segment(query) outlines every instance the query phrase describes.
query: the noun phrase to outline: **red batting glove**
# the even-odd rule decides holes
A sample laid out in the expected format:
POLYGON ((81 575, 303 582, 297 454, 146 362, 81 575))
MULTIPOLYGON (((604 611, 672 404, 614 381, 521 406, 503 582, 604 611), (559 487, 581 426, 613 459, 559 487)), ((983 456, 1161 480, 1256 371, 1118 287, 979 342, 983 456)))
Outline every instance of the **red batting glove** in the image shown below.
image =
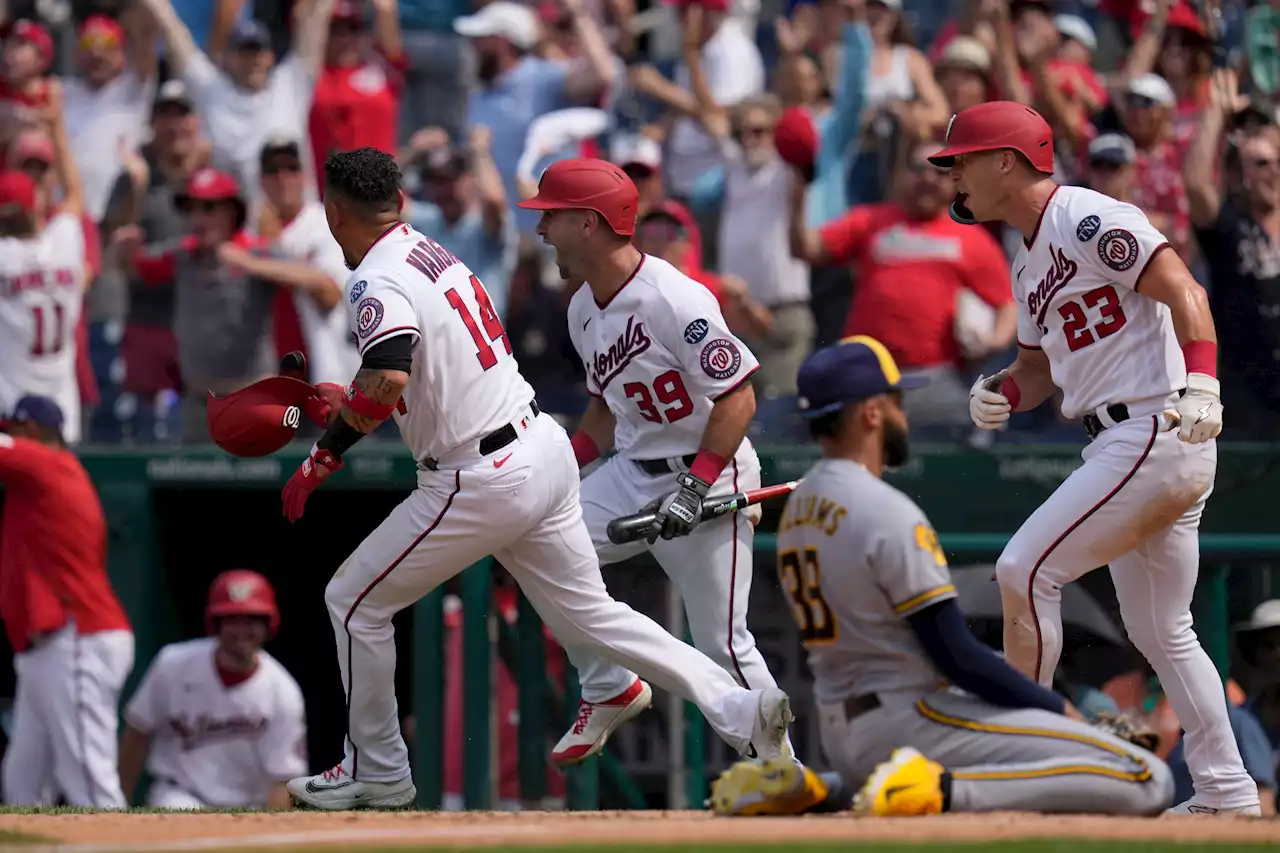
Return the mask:
POLYGON ((303 406, 304 412, 310 420, 322 427, 327 427, 342 409, 347 397, 347 387, 338 384, 323 382, 315 386, 316 394, 304 401, 303 406))
POLYGON ((294 522, 303 515, 305 504, 310 494, 331 474, 343 468, 343 462, 328 449, 320 449, 313 446, 311 453, 286 484, 282 492, 283 514, 290 522, 294 522))

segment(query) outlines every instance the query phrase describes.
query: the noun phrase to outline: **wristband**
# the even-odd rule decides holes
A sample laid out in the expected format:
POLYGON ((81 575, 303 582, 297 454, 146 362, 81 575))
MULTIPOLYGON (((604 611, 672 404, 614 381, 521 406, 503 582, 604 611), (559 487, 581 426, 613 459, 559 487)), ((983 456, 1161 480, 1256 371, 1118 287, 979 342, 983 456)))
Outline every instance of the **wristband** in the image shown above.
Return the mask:
POLYGON ((601 455, 597 444, 586 432, 579 430, 572 436, 571 443, 577 463, 581 469, 601 455))
POLYGON ((317 449, 327 450, 340 460, 349 448, 366 435, 349 423, 339 414, 317 441, 313 449, 312 456, 317 449))
POLYGON ((708 484, 714 484, 727 464, 729 460, 707 449, 701 449, 690 467, 689 474, 694 477, 708 484))
POLYGON ((1217 343, 1213 342, 1199 340, 1189 342, 1182 347, 1186 373, 1199 373, 1216 378, 1217 343))
POLYGON ((1015 380, 1011 376, 1007 376, 1003 381, 1000 387, 1000 392, 1009 402, 1011 410, 1016 410, 1021 398, 1021 392, 1015 380))
POLYGON ((351 386, 347 393, 346 407, 358 416, 375 420, 381 422, 390 417, 395 409, 395 404, 383 404, 370 399, 364 395, 360 389, 351 386))

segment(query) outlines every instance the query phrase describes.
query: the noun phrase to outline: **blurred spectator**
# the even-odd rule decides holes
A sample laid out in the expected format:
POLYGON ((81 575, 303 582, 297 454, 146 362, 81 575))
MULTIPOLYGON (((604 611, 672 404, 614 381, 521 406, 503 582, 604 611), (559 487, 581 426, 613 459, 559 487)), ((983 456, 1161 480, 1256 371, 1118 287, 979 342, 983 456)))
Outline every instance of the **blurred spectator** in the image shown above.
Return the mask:
POLYGON ((71 147, 80 169, 87 212, 97 224, 103 220, 113 188, 121 172, 123 152, 134 150, 141 143, 147 117, 156 93, 156 57, 153 27, 144 14, 131 15, 129 30, 104 15, 93 15, 86 20, 77 33, 75 60, 76 74, 64 82, 63 108, 71 147))
POLYGON ((1236 627, 1236 637, 1242 659, 1248 673, 1249 689, 1245 707, 1255 715, 1275 752, 1280 755, 1280 599, 1271 599, 1256 605, 1249 620, 1236 627))
MULTIPOLYGON (((664 121, 668 128, 665 157, 668 191, 678 199, 689 199, 700 176, 724 163, 720 145, 695 118, 700 106, 693 96, 689 65, 682 61, 675 67, 673 83, 651 66, 643 65, 632 68, 632 83, 637 90, 658 100, 667 111, 664 121)), ((679 13, 682 27, 695 7, 700 19, 697 31, 699 57, 710 100, 722 108, 730 108, 765 89, 765 72, 759 49, 738 23, 728 20, 728 0, 679 0, 679 13)))
POLYGON ((1154 12, 1144 20, 1133 21, 1134 40, 1123 69, 1124 77, 1131 80, 1153 73, 1167 81, 1173 101, 1173 138, 1184 145, 1192 135, 1206 105, 1208 81, 1212 68, 1212 45, 1198 13, 1186 0, 1156 0, 1154 12))
POLYGON ((1221 371, 1232 398, 1240 401, 1235 408, 1238 428, 1244 436, 1270 439, 1280 420, 1280 148, 1274 131, 1240 135, 1228 146, 1230 169, 1220 167, 1225 131, 1244 106, 1233 72, 1221 71, 1213 78, 1209 105, 1185 158, 1185 171, 1190 220, 1209 269, 1211 281, 1211 303, 1217 327, 1230 330, 1220 343, 1221 371))
POLYGON ((125 263, 149 286, 175 286, 174 329, 184 394, 181 405, 181 433, 183 441, 208 441, 204 408, 207 391, 224 396, 274 372, 276 358, 270 347, 269 327, 276 285, 314 292, 334 286, 327 276, 309 266, 262 257, 262 242, 245 234, 247 204, 233 176, 207 167, 193 173, 179 204, 188 213, 191 232, 174 243, 141 246, 143 234, 135 225, 116 230, 112 240, 125 263))
POLYGON ((721 209, 719 220, 720 271, 745 283, 753 301, 763 306, 773 318, 766 334, 745 334, 745 338, 761 365, 753 381, 764 397, 794 396, 799 365, 812 349, 814 323, 810 305, 808 265, 790 253, 787 208, 797 177, 794 170, 780 158, 773 138, 781 106, 775 95, 754 96, 743 101, 730 113, 714 102, 699 59, 700 33, 704 9, 690 7, 685 18, 685 61, 698 107, 697 117, 720 146, 725 163, 717 186, 695 185, 693 203, 697 210, 721 209))
POLYGON ((946 99, 950 113, 955 114, 985 101, 991 86, 991 54, 986 45, 975 37, 960 35, 950 41, 935 66, 935 75, 946 99))
MULTIPOLYGON (((174 243, 190 229, 178 203, 194 171, 207 164, 211 149, 199 132, 199 122, 183 82, 172 79, 161 86, 151 112, 151 141, 124 160, 124 174, 117 180, 102 231, 109 236, 128 224, 138 224, 143 242, 158 245, 174 243)), ((166 424, 166 414, 173 406, 181 386, 176 339, 173 332, 174 290, 168 287, 155 287, 120 272, 127 290, 128 311, 119 350, 124 367, 121 388, 128 395, 125 414, 132 415, 135 434, 142 439, 165 438, 169 432, 156 433, 156 424, 166 424)))
POLYGON ((968 393, 973 378, 966 373, 966 359, 976 361, 1012 345, 1016 331, 1016 304, 1012 299, 1009 265, 999 245, 985 229, 957 224, 946 211, 954 193, 948 176, 928 163, 927 157, 940 147, 935 143, 921 143, 904 155, 897 171, 895 201, 854 207, 843 217, 814 232, 803 227, 803 193, 797 189, 791 203, 791 246, 797 255, 814 263, 846 263, 855 266, 856 289, 843 334, 866 335, 881 341, 906 374, 929 376, 930 384, 907 394, 903 400, 914 426, 968 424, 968 393), (965 352, 957 337, 957 313, 960 300, 974 297, 994 310, 989 326, 965 352))
POLYGON ((145 5, 158 23, 167 48, 170 68, 183 80, 213 146, 215 159, 236 173, 236 178, 249 194, 249 207, 256 213, 260 189, 258 161, 263 142, 270 136, 280 135, 306 140, 308 119, 318 75, 325 54, 331 14, 336 0, 299 0, 294 7, 293 49, 277 64, 267 27, 253 19, 241 21, 231 32, 224 70, 217 67, 193 40, 190 32, 174 12, 171 0, 137 0, 145 5))
POLYGON ((0 362, 0 411, 9 412, 21 397, 30 393, 54 399, 64 420, 58 429, 68 445, 79 441, 81 395, 76 373, 77 335, 85 293, 89 283, 81 188, 62 120, 60 90, 56 83, 50 87, 49 102, 41 116, 43 125, 52 132, 27 130, 11 146, 16 167, 0 171, 0 236, 4 237, 0 260, 0 320, 4 326, 4 357, 0 362))
POLYGON ((1137 151, 1131 139, 1120 133, 1106 133, 1091 141, 1087 149, 1087 162, 1085 174, 1090 188, 1123 202, 1134 204, 1134 185, 1136 178, 1137 151))
POLYGON ((0 81, 0 147, 5 146, 22 128, 40 123, 43 109, 49 104, 49 78, 45 75, 54 58, 53 40, 45 28, 31 20, 17 20, 9 27, 3 43, 3 66, 0 81))
POLYGON ((511 0, 493 0, 474 14, 456 19, 455 30, 473 41, 480 87, 470 95, 467 118, 469 127, 484 126, 492 132, 491 155, 503 183, 515 222, 521 233, 532 233, 538 218, 536 211, 517 211, 513 205, 519 197, 516 179, 518 163, 523 152, 530 124, 540 116, 568 106, 596 103, 615 74, 616 61, 596 23, 581 7, 580 0, 561 0, 567 15, 572 17, 582 51, 582 59, 569 62, 544 60, 532 54, 538 38, 538 22, 532 9, 511 0))
POLYGON ((466 127, 468 94, 476 78, 476 58, 468 46, 467 39, 454 30, 454 21, 471 13, 476 5, 469 0, 399 0, 396 4, 404 54, 405 88, 401 102, 399 138, 404 143, 416 130, 426 127, 441 127, 454 139, 459 139, 466 127))
POLYGON ((873 134, 881 139, 888 136, 886 118, 891 117, 910 140, 926 139, 944 128, 950 116, 945 98, 934 77, 933 70, 927 59, 914 45, 912 36, 904 19, 901 0, 866 0, 866 19, 874 45, 867 82, 865 109, 870 110, 874 116, 871 127, 873 134))
POLYGON ((662 147, 656 140, 642 134, 614 134, 610 157, 634 182, 639 194, 638 211, 640 215, 666 197, 662 171, 662 147))
POLYGON ((1131 201, 1146 213, 1156 228, 1165 234, 1173 247, 1188 264, 1193 264, 1194 246, 1191 241, 1188 201, 1182 174, 1182 166, 1187 154, 1188 140, 1178 140, 1173 133, 1175 97, 1167 82, 1154 73, 1128 79, 1119 112, 1122 127, 1133 142, 1137 152, 1135 177, 1131 201))
POLYGON ((317 81, 309 121, 312 154, 318 186, 322 189, 321 167, 330 153, 368 146, 392 153, 398 149, 399 113, 403 89, 404 58, 395 0, 373 0, 373 27, 371 33, 367 23, 365 6, 358 0, 337 0, 329 28, 324 65, 317 81))
POLYGON ((752 298, 743 280, 730 274, 715 274, 700 265, 700 235, 697 223, 686 207, 669 199, 650 208, 638 220, 635 244, 639 250, 668 262, 681 272, 704 286, 716 297, 726 321, 735 334, 757 338, 768 334, 774 322, 769 311, 752 298))
MULTIPOLYGON (((342 301, 344 285, 350 274, 341 249, 330 232, 323 204, 317 200, 306 200, 302 149, 296 140, 281 137, 267 140, 262 149, 260 171, 264 194, 272 215, 261 217, 271 224, 258 228, 258 235, 269 240, 282 258, 314 267, 317 274, 314 286, 280 291, 277 295, 277 314, 280 298, 290 300, 296 312, 302 336, 302 347, 309 369, 307 382, 331 382, 346 386, 358 370, 361 362, 342 301)), ((277 334, 276 353, 293 351, 293 342, 283 342, 277 334)))
POLYGON ((466 147, 453 147, 442 129, 433 136, 422 135, 416 138, 423 147, 414 164, 422 168, 421 180, 424 199, 411 202, 406 211, 406 217, 416 230, 430 236, 464 262, 482 282, 498 318, 505 320, 508 315, 510 271, 514 264, 516 236, 511 221, 511 211, 502 181, 491 157, 492 134, 486 127, 476 126, 470 132, 466 147))

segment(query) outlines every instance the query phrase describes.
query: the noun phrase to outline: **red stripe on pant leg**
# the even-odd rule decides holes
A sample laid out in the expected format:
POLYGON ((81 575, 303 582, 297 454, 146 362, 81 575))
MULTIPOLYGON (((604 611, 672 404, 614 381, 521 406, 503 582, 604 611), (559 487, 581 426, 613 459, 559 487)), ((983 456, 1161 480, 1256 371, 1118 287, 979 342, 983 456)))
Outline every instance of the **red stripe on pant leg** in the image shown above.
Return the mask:
POLYGON ((349 623, 359 605, 375 587, 389 575, 440 523, 451 506, 453 500, 460 491, 460 471, 456 471, 454 488, 439 513, 430 525, 379 575, 357 596, 344 619, 343 627, 348 636, 348 659, 347 678, 344 687, 346 691, 346 707, 347 739, 352 742, 353 758, 351 774, 352 780, 357 779, 358 759, 358 749, 351 738, 351 695, 354 681, 353 670, 352 641, 349 623))
POLYGON ((1124 477, 1111 491, 1067 528, 1048 548, 1035 563, 1029 577, 1027 591, 1032 621, 1036 631, 1036 643, 1037 653, 1034 680, 1039 683, 1043 650, 1043 638, 1038 621, 1034 599, 1033 590, 1036 575, 1043 564, 1061 542, 1118 493, 1132 478, 1151 451, 1159 429, 1159 416, 1152 416, 1152 432, 1147 444, 1139 458, 1128 473, 1124 477))
MULTIPOLYGON (((735 511, 732 515, 733 534, 729 596, 728 623, 728 648, 729 656, 740 684, 747 689, 751 689, 740 667, 734 647, 734 601, 736 585, 736 574, 738 554, 738 535, 739 513, 735 511)), ((738 468, 736 459, 732 461, 733 471, 732 489, 735 494, 739 491, 738 486, 738 468)))

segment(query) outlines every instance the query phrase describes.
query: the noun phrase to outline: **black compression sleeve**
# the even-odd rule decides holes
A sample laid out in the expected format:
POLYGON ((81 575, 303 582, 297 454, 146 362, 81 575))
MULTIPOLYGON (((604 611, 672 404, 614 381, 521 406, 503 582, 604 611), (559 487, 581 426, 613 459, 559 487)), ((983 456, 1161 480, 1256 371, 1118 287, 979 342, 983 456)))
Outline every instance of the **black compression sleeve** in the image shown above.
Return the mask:
POLYGON ((906 618, 932 662, 955 685, 994 705, 1013 708, 1036 708, 1063 714, 1066 702, 1060 695, 1037 684, 1017 671, 971 633, 955 600, 949 599, 924 608, 906 618))
POLYGON ((317 448, 328 450, 340 459, 346 451, 358 441, 366 435, 347 422, 340 412, 317 442, 317 448))
POLYGON ((411 374, 413 348, 416 336, 409 334, 400 334, 377 343, 364 352, 361 369, 398 370, 411 374))

